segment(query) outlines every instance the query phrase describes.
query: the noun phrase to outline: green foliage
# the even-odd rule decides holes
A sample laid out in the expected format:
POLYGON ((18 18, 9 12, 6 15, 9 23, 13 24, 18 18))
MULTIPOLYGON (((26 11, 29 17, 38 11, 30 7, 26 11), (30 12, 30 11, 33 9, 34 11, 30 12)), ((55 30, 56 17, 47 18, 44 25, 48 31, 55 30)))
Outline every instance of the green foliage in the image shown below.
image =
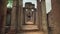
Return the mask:
POLYGON ((13 0, 8 0, 7 7, 8 8, 12 8, 13 0))

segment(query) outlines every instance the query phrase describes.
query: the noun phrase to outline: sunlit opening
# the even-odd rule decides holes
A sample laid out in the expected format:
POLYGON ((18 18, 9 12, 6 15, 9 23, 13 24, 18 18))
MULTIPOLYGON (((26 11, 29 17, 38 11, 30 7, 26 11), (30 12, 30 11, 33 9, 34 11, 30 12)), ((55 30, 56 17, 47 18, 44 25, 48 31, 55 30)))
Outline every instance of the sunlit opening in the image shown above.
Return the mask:
POLYGON ((7 7, 8 8, 12 8, 13 0, 8 0, 7 7))

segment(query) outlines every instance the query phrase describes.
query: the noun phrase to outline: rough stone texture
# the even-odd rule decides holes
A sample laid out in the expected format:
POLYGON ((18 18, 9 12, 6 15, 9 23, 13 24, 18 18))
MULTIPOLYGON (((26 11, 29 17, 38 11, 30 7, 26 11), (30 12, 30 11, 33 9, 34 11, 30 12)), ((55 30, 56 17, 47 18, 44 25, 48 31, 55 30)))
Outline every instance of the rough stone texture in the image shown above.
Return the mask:
POLYGON ((48 30, 50 34, 52 34, 54 30, 54 25, 53 14, 52 9, 51 12, 50 11, 47 15, 47 20, 48 24, 47 22, 48 26, 48 30))
MULTIPOLYGON (((54 24, 52 24, 53 30, 52 32, 53 34, 60 34, 60 0, 51 0, 52 1, 52 12, 51 11, 49 15, 50 15, 50 17, 48 16, 48 18, 50 21, 49 22, 54 24), (50 19, 51 19, 51 20, 50 19)), ((50 25, 51 26, 51 24, 50 25)))
POLYGON ((6 34, 15 34, 16 32, 16 22, 17 24, 16 20, 17 22, 16 17, 16 8, 17 10, 16 6, 16 2, 18 1, 14 0, 13 5, 13 6, 11 14, 11 24, 10 31, 6 34))
MULTIPOLYGON (((11 28, 10 31, 7 33, 6 34, 16 34, 16 28, 17 28, 18 31, 17 34, 48 34, 48 30, 47 30, 47 20, 46 20, 46 6, 45 6, 45 1, 43 0, 42 3, 39 0, 37 0, 37 4, 39 5, 37 7, 38 9, 37 9, 37 14, 36 15, 37 20, 36 23, 38 24, 37 26, 38 26, 39 29, 39 31, 37 31, 35 30, 35 31, 29 31, 29 32, 26 32, 27 31, 23 32, 20 30, 22 26, 23 27, 22 24, 23 23, 23 7, 22 7, 22 0, 18 0, 19 2, 16 2, 16 0, 14 0, 14 3, 13 3, 13 9, 12 9, 12 13, 11 13, 11 28), (17 11, 18 12, 18 17, 16 18, 16 10, 17 8, 16 7, 18 7, 18 11, 17 11), (16 21, 18 21, 18 26, 16 27, 17 22, 16 21), (16 3, 19 4, 16 6, 16 3), (18 5, 20 5, 18 6, 18 5), (17 20, 17 19, 19 19, 17 20)), ((5 23, 6 23, 6 10, 7 8, 6 7, 7 2, 5 2, 5 4, 3 6, 4 9, 2 10, 5 11, 3 14, 4 14, 4 20, 3 20, 3 30, 2 30, 3 31, 3 34, 5 34, 5 23)), ((29 26, 31 28, 32 26, 29 26)), ((4 0, 5 1, 5 0, 4 0)))
MULTIPOLYGON (((21 32, 21 30, 20 29, 21 27, 24 27, 22 23, 23 23, 23 10, 22 10, 22 5, 20 5, 20 7, 19 7, 20 9, 19 9, 20 11, 19 12, 21 12, 21 15, 19 13, 20 17, 19 17, 20 19, 19 20, 21 20, 21 21, 19 21, 20 24, 19 24, 20 27, 18 27, 18 28, 20 32, 16 34, 20 34, 21 33, 21 34, 28 34, 29 33, 29 34, 32 34, 33 33, 33 34, 42 34, 42 33, 40 33, 42 31, 44 34, 48 34, 48 31, 47 31, 47 20, 46 20, 46 12, 45 12, 46 11, 46 7, 45 7, 45 1, 42 2, 42 5, 40 1, 37 2, 38 6, 37 7, 38 9, 37 9, 37 14, 36 15, 37 15, 37 22, 36 22, 38 25, 37 25, 39 27, 39 31, 34 30, 37 32, 33 32, 34 31, 26 32, 26 30, 24 32, 21 32), (41 7, 41 6, 43 6, 41 7), (43 10, 41 11, 41 10, 43 10), (42 9, 41 9, 42 8, 42 9), (20 17, 21 17, 21 18, 20 17), (21 24, 21 25, 20 25, 21 24)), ((31 27, 31 26, 28 26, 28 27, 31 27)), ((22 30, 23 31, 23 30, 22 30)), ((29 30, 28 31, 29 31, 29 30)))
POLYGON ((42 26, 45 33, 46 34, 48 34, 47 22, 47 18, 46 11, 46 5, 44 0, 41 1, 42 9, 42 26))

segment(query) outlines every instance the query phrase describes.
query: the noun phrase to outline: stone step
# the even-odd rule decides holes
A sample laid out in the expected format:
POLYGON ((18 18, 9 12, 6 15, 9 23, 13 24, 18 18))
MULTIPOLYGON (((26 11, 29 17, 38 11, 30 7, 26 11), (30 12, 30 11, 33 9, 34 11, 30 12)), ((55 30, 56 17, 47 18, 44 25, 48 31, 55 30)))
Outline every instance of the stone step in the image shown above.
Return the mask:
POLYGON ((36 32, 26 32, 16 33, 19 34, 44 34, 44 32, 40 32, 38 31, 36 32))

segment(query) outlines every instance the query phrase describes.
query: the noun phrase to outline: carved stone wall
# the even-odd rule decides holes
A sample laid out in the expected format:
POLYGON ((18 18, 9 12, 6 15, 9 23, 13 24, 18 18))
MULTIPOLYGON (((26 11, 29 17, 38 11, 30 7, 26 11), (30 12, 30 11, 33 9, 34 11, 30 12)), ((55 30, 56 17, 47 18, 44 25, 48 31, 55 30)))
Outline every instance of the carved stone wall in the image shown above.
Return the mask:
POLYGON ((51 0, 52 2, 52 11, 49 15, 51 16, 48 18, 53 17, 51 18, 52 20, 53 26, 52 27, 53 29, 52 30, 53 34, 60 34, 60 3, 59 5, 60 1, 60 0, 51 0))
MULTIPOLYGON (((33 34, 48 34, 48 30, 47 30, 47 20, 46 20, 46 6, 45 6, 45 1, 44 0, 40 1, 40 0, 37 0, 37 9, 34 8, 34 5, 33 4, 29 6, 29 7, 27 6, 29 9, 28 12, 26 12, 26 14, 24 14, 24 10, 22 5, 24 4, 22 2, 23 0, 13 0, 13 8, 12 8, 12 12, 11 12, 11 26, 10 26, 11 27, 9 32, 5 34, 28 34, 29 33, 29 34, 32 34, 33 33, 33 34), (32 21, 33 23, 28 23, 28 25, 24 25, 23 23, 24 23, 24 18, 27 19, 25 18, 26 17, 26 14, 29 16, 27 18, 30 19, 29 21, 31 22, 32 21), (34 21, 36 17, 36 21, 34 21), (34 23, 36 23, 35 25, 34 23), (31 8, 32 8, 32 11, 31 8), (35 9, 33 10, 33 9, 35 9), (32 8, 33 7, 33 8, 32 8), (34 12, 35 11, 35 12, 34 12), (24 16, 25 15, 25 16, 24 16), (32 17, 32 18, 31 17, 32 17)), ((6 20, 6 12, 4 13, 5 15, 4 15, 5 17, 4 17, 4 24, 3 27, 5 27, 5 22, 7 22, 5 21, 6 20)), ((5 28, 3 28, 3 34, 5 33, 4 30, 5 30, 5 28)), ((6 3, 4 7, 6 8, 6 3)), ((4 10, 6 10, 5 8, 4 10)), ((28 21, 27 20, 25 22, 28 21)), ((26 9, 26 6, 25 9, 26 9)))

